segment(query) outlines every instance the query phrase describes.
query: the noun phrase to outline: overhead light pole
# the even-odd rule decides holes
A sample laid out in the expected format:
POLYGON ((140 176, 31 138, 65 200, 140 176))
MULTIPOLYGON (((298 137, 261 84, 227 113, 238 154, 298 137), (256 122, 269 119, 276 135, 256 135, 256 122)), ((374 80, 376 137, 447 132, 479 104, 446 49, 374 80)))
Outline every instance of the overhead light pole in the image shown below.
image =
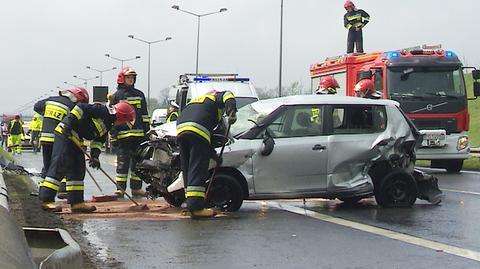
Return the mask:
POLYGON ((83 78, 76 75, 73 75, 73 77, 83 81, 85 82, 83 83, 85 88, 86 89, 88 90, 87 82, 91 80, 99 78, 99 76, 97 76, 89 78, 83 78))
POLYGON ((66 81, 64 81, 64 84, 69 85, 74 87, 78 87, 83 85, 81 84, 76 84, 70 83, 66 81))
POLYGON ((283 43, 283 2, 285 1, 281 0, 281 4, 280 21, 280 44, 279 63, 279 97, 281 97, 282 85, 282 63, 283 43))
POLYGON ((104 72, 112 71, 113 70, 118 69, 115 67, 113 67, 109 69, 100 70, 92 67, 90 66, 86 66, 86 68, 97 72, 99 73, 100 81, 100 86, 102 86, 103 85, 102 76, 104 72))
POLYGON ((147 96, 147 102, 150 102, 150 75, 151 57, 151 45, 157 43, 167 41, 172 39, 171 37, 167 37, 164 39, 157 40, 153 41, 149 41, 138 38, 133 35, 128 35, 129 38, 148 44, 148 77, 147 96))
POLYGON ((198 73, 199 59, 199 45, 200 27, 200 21, 201 17, 203 17, 219 13, 226 12, 227 10, 227 8, 222 8, 218 11, 201 14, 199 14, 181 9, 180 8, 178 5, 173 5, 172 8, 185 13, 192 15, 197 17, 197 38, 196 57, 196 70, 195 72, 197 77, 199 73, 199 71, 198 73))
POLYGON ((118 58, 111 55, 107 53, 107 54, 104 55, 107 57, 121 62, 121 68, 122 70, 124 66, 124 62, 130 61, 138 59, 142 58, 141 57, 137 55, 137 56, 130 58, 118 58))

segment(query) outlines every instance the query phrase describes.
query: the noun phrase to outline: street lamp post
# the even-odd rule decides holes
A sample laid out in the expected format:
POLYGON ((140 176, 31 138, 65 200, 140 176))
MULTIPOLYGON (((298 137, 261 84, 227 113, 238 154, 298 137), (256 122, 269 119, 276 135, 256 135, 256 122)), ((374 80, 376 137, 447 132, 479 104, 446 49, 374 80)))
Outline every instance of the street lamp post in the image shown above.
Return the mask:
POLYGON ((121 68, 122 70, 124 66, 124 62, 130 61, 142 58, 139 56, 138 55, 132 58, 128 58, 124 59, 115 57, 110 55, 110 54, 106 53, 108 54, 105 54, 105 56, 110 58, 121 62, 121 68))
POLYGON ((283 0, 281 0, 281 5, 280 24, 280 44, 279 63, 279 97, 281 97, 282 85, 282 60, 283 46, 282 48, 283 42, 283 0))
POLYGON ((102 70, 96 69, 90 66, 86 66, 86 68, 97 72, 99 73, 100 81, 100 86, 102 86, 103 85, 102 76, 104 72, 111 71, 117 69, 116 67, 113 67, 109 69, 106 69, 102 70))
POLYGON ((185 13, 192 15, 197 17, 197 39, 196 58, 196 70, 195 72, 197 77, 199 73, 200 72, 198 72, 199 58, 199 45, 200 27, 200 21, 201 17, 202 17, 219 13, 227 11, 227 8, 222 8, 218 11, 201 14, 197 14, 192 12, 181 9, 180 8, 178 5, 173 5, 172 8, 185 13))
POLYGON ((74 87, 78 87, 83 85, 81 84, 73 84, 66 81, 64 81, 64 84, 69 85, 74 87))
POLYGON ((83 82, 85 89, 88 89, 87 84, 87 82, 93 79, 96 79, 100 77, 98 76, 93 77, 89 78, 85 78, 79 77, 77 75, 73 75, 73 77, 78 79, 84 81, 84 84, 83 82))
POLYGON ((148 41, 138 38, 133 35, 128 35, 129 38, 137 40, 144 43, 148 44, 148 77, 147 96, 147 102, 149 102, 150 98, 150 74, 151 56, 151 44, 159 43, 160 42, 167 41, 172 39, 171 37, 167 37, 164 39, 153 41, 148 41))

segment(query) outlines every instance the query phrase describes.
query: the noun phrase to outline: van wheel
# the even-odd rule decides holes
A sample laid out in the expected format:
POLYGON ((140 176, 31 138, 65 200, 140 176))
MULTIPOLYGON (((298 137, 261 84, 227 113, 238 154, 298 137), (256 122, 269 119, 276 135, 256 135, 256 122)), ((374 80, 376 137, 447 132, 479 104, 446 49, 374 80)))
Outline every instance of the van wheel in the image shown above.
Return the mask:
POLYGON ((448 173, 459 173, 463 167, 463 163, 464 161, 463 159, 459 160, 455 159, 456 160, 446 160, 445 163, 445 169, 446 169, 448 173))
POLYGON ((400 208, 401 207, 411 207, 415 203, 417 195, 417 186, 414 177, 410 174, 402 170, 394 170, 385 176, 381 182, 379 182, 379 188, 375 188, 375 197, 377 202, 380 206, 389 208, 392 207, 400 208))
POLYGON ((233 176, 225 174, 217 174, 211 187, 207 203, 210 207, 214 207, 219 209, 223 211, 233 212, 239 210, 243 202, 243 193, 242 188, 239 182, 233 176))
POLYGON ((181 207, 186 198, 185 197, 184 189, 182 189, 172 193, 166 192, 161 194, 167 203, 175 207, 181 207))

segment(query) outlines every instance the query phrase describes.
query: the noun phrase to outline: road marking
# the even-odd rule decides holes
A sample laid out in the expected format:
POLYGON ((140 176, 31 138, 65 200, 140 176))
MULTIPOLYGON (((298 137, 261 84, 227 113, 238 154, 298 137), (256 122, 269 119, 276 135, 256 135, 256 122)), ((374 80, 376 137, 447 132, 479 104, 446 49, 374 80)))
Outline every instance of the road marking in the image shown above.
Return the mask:
MULTIPOLYGON (((446 169, 437 168, 421 167, 415 167, 418 168, 420 170, 428 170, 438 172, 444 172, 446 173, 444 174, 449 174, 445 172, 445 170, 446 169)), ((462 170, 461 169, 460 174, 480 174, 480 172, 474 171, 468 171, 462 170)))
POLYGON ((444 191, 458 193, 468 194, 475 195, 479 195, 480 197, 480 193, 478 192, 465 191, 459 190, 447 189, 443 189, 443 188, 440 190, 444 191))
POLYGON ((295 206, 282 204, 275 202, 267 202, 268 205, 293 213, 306 216, 327 222, 358 230, 377 235, 422 247, 431 249, 437 251, 441 250, 443 252, 473 260, 480 261, 480 252, 453 246, 425 239, 390 230, 356 222, 323 214, 295 206))

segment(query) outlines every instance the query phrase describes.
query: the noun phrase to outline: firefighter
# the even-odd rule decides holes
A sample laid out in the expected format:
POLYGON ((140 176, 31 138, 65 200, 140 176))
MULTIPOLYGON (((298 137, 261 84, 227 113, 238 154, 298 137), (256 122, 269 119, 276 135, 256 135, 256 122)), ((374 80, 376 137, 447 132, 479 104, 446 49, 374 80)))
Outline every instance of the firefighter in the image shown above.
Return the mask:
POLYGON ((176 121, 179 116, 178 109, 179 109, 179 105, 174 101, 171 101, 168 110, 167 114, 166 123, 173 122, 171 121, 176 121))
MULTIPOLYGON (((136 118, 135 125, 131 128, 125 124, 119 126, 115 126, 112 132, 112 138, 117 146, 117 157, 116 182, 124 189, 126 190, 129 170, 130 172, 130 185, 132 196, 137 197, 144 197, 145 193, 142 189, 142 183, 141 178, 134 173, 136 162, 131 156, 135 153, 140 144, 147 139, 146 135, 150 128, 150 120, 147 109, 147 105, 144 94, 139 90, 134 87, 137 74, 132 67, 124 67, 118 75, 117 80, 117 90, 113 95, 110 102, 111 105, 115 105, 121 101, 125 101, 132 105, 136 111, 136 118)), ((114 193, 119 197, 123 197, 123 193, 120 189, 114 193)))
POLYGON ((43 188, 39 195, 42 202, 42 208, 46 210, 55 211, 61 211, 62 207, 54 202, 55 192, 55 187, 60 184, 59 179, 65 177, 67 178, 67 184, 68 202, 73 213, 90 213, 96 210, 95 206, 91 206, 84 203, 84 186, 83 182, 86 170, 85 163, 85 158, 82 148, 84 139, 91 140, 89 166, 93 168, 100 168, 100 163, 99 158, 102 144, 105 143, 107 135, 113 124, 123 124, 127 122, 133 122, 135 119, 135 110, 132 106, 125 102, 120 102, 110 108, 104 105, 98 104, 79 104, 72 109, 70 114, 65 117, 62 121, 55 129, 55 139, 52 157, 52 161, 45 180, 51 188, 43 188))
POLYGON ((177 141, 179 145, 182 172, 186 187, 185 192, 188 209, 191 213, 192 218, 210 217, 214 216, 214 210, 205 207, 206 186, 205 185, 207 179, 209 162, 210 158, 217 158, 208 153, 215 152, 211 142, 213 130, 220 122, 225 111, 228 123, 233 124, 236 120, 236 103, 234 95, 230 91, 220 92, 213 91, 198 97, 191 100, 183 110, 176 123, 177 135, 177 141))
POLYGON ((368 13, 361 9, 357 9, 352 1, 348 0, 344 2, 344 7, 347 11, 344 17, 344 27, 348 30, 347 47, 347 53, 353 53, 355 46, 357 53, 363 53, 363 35, 362 30, 369 21, 370 17, 368 13))
POLYGON ((30 142, 32 146, 33 152, 36 153, 39 151, 39 144, 40 134, 42 127, 42 121, 41 117, 39 113, 36 113, 32 118, 32 120, 29 127, 29 131, 27 132, 31 137, 30 142))
POLYGON ((15 115, 14 119, 10 121, 9 126, 9 133, 11 141, 11 149, 13 154, 21 154, 22 152, 22 138, 25 134, 22 125, 23 124, 21 120, 19 115, 15 115))
POLYGON ((337 81, 334 77, 330 76, 324 76, 326 77, 322 77, 317 88, 316 93, 317 94, 336 94, 337 92, 337 88, 339 88, 339 85, 337 81))
MULTIPOLYGON (((54 96, 38 101, 34 106, 34 111, 43 116, 43 122, 40 137, 40 143, 42 148, 43 162, 43 166, 41 174, 41 178, 45 178, 51 162, 54 140, 55 136, 54 131, 56 127, 77 103, 89 103, 89 95, 87 90, 82 87, 77 87, 68 90, 60 91, 58 95, 54 96)), ((59 192, 58 197, 62 199, 66 198, 66 179, 64 178, 60 187, 55 190, 59 192)))
POLYGON ((1 128, 2 143, 0 144, 3 146, 1 147, 6 149, 8 145, 8 127, 6 123, 2 121, 1 128))
POLYGON ((382 98, 382 94, 374 89, 374 84, 371 78, 365 78, 363 79, 362 79, 358 82, 357 83, 354 89, 355 92, 357 97, 367 98, 374 99, 378 99, 382 98))

